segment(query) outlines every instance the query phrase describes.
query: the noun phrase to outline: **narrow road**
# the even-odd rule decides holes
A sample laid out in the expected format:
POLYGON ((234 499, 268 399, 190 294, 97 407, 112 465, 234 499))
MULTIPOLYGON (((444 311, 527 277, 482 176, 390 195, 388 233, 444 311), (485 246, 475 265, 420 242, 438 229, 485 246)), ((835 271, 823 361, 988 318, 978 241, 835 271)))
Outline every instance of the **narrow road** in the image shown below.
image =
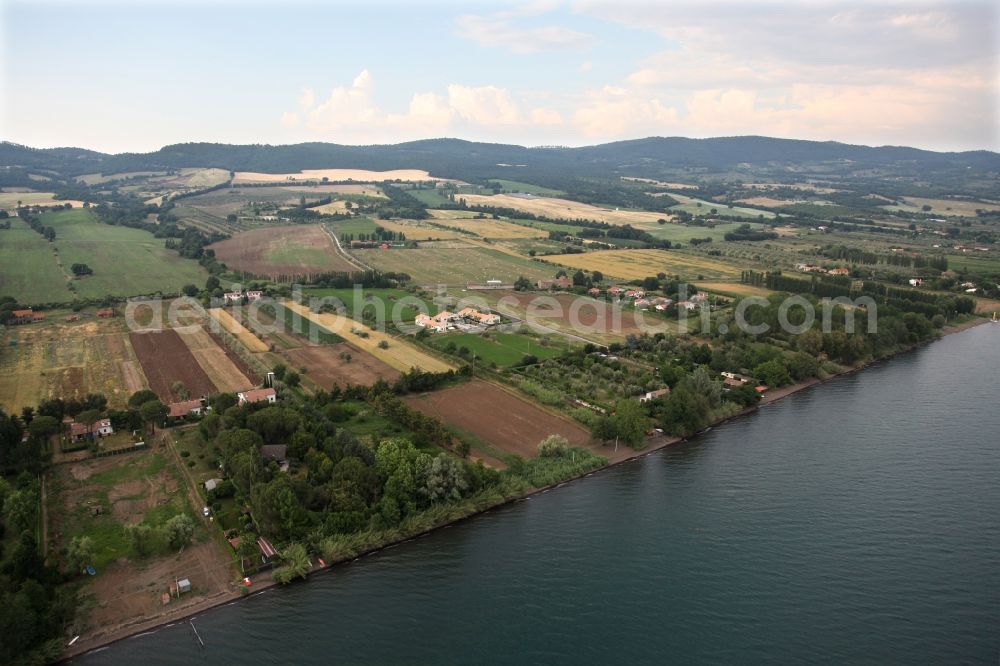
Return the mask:
POLYGON ((348 253, 344 250, 336 234, 323 223, 321 227, 333 241, 339 254, 347 260, 348 262, 362 270, 375 270, 365 264, 348 253))
MULTIPOLYGON (((201 515, 204 502, 198 489, 198 485, 194 480, 179 453, 174 445, 174 431, 161 429, 155 436, 159 441, 167 450, 177 468, 183 476, 192 508, 197 514, 201 515)), ((201 516, 206 523, 208 519, 201 516)))

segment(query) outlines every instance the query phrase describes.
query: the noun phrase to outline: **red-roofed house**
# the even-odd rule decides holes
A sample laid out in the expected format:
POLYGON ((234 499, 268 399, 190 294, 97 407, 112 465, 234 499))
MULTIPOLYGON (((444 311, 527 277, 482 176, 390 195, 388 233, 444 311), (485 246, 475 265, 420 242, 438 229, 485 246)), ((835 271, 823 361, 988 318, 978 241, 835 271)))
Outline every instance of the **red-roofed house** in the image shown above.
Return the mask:
POLYGON ((262 562, 265 564, 271 564, 279 558, 279 553, 267 539, 263 537, 258 537, 257 544, 261 553, 262 562))
POLYGON ((34 313, 30 308, 28 309, 12 310, 12 317, 10 321, 11 324, 26 324, 34 322, 34 313))
POLYGON ((557 288, 568 289, 573 286, 573 281, 568 277, 564 276, 559 278, 540 280, 536 283, 538 289, 546 289, 557 288))
POLYGON ((276 403, 276 391, 272 388, 260 388, 238 393, 238 404, 241 406, 247 404, 252 404, 261 402, 276 403))
POLYGON ((168 417, 175 419, 182 419, 192 415, 197 416, 201 416, 204 408, 202 400, 191 400, 172 403, 168 405, 168 417))
POLYGON ((500 323, 501 319, 499 315, 491 313, 482 313, 471 307, 466 307, 458 312, 458 317, 464 319, 470 319, 487 326, 495 325, 500 323))
POLYGON ((74 421, 69 424, 70 437, 75 441, 79 441, 86 438, 92 438, 108 436, 114 434, 114 430, 108 418, 100 419, 90 426, 74 421))

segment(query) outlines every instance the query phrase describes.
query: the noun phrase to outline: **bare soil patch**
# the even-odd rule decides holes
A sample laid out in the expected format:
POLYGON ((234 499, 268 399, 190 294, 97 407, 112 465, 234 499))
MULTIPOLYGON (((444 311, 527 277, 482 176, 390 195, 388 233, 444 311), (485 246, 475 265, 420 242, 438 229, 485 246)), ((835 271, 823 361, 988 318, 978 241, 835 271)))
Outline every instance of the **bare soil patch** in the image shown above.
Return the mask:
POLYGON ((526 458, 536 457, 538 443, 553 433, 563 435, 574 446, 589 446, 592 440, 586 430, 572 422, 549 413, 494 385, 477 380, 468 383, 438 391, 404 397, 406 403, 426 414, 440 418, 446 423, 487 443, 501 452, 514 453, 526 458))
POLYGON ((270 277, 299 276, 332 271, 352 272, 357 269, 338 254, 331 238, 322 228, 316 225, 299 225, 262 228, 249 231, 212 245, 218 259, 232 269, 270 277))
POLYGON ((233 392, 245 390, 252 386, 252 382, 232 360, 235 356, 219 346, 206 330, 200 324, 176 329, 184 342, 188 347, 199 364, 212 381, 218 391, 223 392, 233 392))
MULTIPOLYGON (((622 336, 641 333, 641 329, 636 320, 636 312, 609 302, 566 293, 549 294, 510 291, 502 293, 501 310, 512 307, 520 317, 528 316, 530 308, 533 319, 543 326, 551 324, 583 334, 595 333, 622 336)), ((653 315, 649 315, 649 322, 655 321, 653 315)))
POLYGON ((380 378, 393 383, 400 375, 399 371, 360 349, 345 343, 331 345, 311 346, 285 351, 280 353, 294 369, 304 367, 308 369, 307 376, 328 391, 336 384, 343 387, 349 384, 358 385, 371 385, 380 378), (340 353, 350 354, 350 361, 341 358, 340 353))
POLYGON ((182 399, 172 388, 174 383, 180 381, 187 390, 190 396, 198 397, 215 393, 215 385, 203 369, 177 332, 172 329, 158 330, 133 331, 129 333, 130 340, 149 383, 151 389, 165 402, 174 402, 182 399))

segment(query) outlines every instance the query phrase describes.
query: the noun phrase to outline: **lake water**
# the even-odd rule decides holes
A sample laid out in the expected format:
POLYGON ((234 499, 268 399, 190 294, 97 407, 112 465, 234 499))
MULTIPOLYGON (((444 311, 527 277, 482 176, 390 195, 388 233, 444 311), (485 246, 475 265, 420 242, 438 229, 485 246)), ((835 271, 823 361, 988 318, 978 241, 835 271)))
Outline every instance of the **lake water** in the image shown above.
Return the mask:
POLYGON ((84 664, 272 663, 277 664, 559 664, 662 663, 997 664, 1000 659, 1000 325, 985 324, 852 376, 841 378, 793 396, 693 440, 607 470, 287 587, 203 614, 194 620, 204 649, 186 622, 116 644, 73 661, 84 664))

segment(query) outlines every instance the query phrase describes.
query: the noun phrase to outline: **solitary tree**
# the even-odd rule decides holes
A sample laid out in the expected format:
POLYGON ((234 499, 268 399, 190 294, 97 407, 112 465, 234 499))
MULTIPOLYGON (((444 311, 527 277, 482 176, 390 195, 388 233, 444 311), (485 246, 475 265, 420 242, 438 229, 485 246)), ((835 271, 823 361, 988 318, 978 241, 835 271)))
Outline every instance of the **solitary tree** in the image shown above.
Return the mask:
POLYGON ((144 422, 151 426, 151 434, 155 434, 155 428, 157 423, 162 423, 168 412, 166 406, 158 400, 152 400, 142 404, 139 410, 141 416, 144 422))
POLYGON ((74 573, 81 573, 87 565, 93 561, 95 552, 94 543, 91 537, 87 536, 81 536, 72 538, 67 548, 66 562, 69 570, 74 573))
POLYGON ((190 543, 194 533, 195 525, 191 518, 185 514, 179 514, 169 519, 164 526, 164 532, 168 542, 172 548, 180 548, 190 543))
POLYGON ((87 431, 93 439, 92 427, 100 418, 100 413, 96 410, 89 409, 81 412, 76 416, 76 420, 87 427, 87 431))
POLYGON ((128 405, 129 407, 138 409, 143 404, 152 400, 157 400, 158 396, 152 391, 148 389, 143 389, 136 392, 131 395, 128 401, 128 405))

